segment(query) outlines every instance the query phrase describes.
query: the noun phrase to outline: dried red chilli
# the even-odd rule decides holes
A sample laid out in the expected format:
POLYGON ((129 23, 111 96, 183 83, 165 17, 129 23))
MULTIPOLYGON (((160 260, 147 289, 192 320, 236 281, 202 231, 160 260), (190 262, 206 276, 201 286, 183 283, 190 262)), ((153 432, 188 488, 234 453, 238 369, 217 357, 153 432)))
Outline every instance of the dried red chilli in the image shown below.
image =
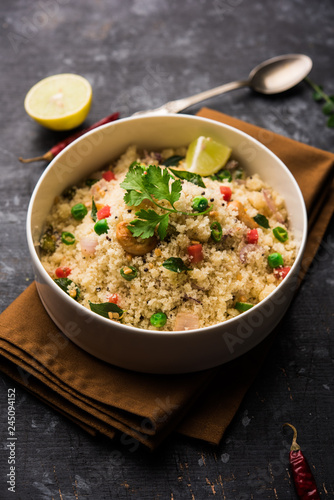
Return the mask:
POLYGON ((320 496, 311 470, 299 446, 296 441, 297 437, 297 431, 295 427, 289 423, 285 423, 284 426, 289 426, 293 430, 294 434, 289 456, 291 469, 297 494, 301 500, 320 500, 320 496))
POLYGON ((28 163, 36 161, 50 161, 56 156, 69 144, 79 137, 90 131, 107 123, 117 120, 119 118, 119 114, 120 113, 116 112, 104 118, 87 128, 83 130, 79 131, 65 139, 61 141, 54 146, 46 153, 44 155, 33 158, 28 159, 24 159, 21 157, 18 159, 23 163, 28 163))

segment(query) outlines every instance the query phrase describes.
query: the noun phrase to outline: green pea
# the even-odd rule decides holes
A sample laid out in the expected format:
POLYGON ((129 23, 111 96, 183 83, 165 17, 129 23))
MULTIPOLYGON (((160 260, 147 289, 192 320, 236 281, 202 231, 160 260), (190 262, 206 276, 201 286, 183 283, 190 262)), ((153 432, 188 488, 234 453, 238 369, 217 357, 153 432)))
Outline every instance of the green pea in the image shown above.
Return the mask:
POLYGON ((278 241, 283 242, 287 241, 288 237, 288 233, 285 228, 279 227, 277 227, 273 229, 273 233, 275 237, 278 241))
POLYGON ((282 266, 283 266, 284 262, 282 255, 279 253, 273 253, 268 256, 268 263, 271 268, 276 268, 282 266))
POLYGON ((107 233, 109 229, 109 227, 106 219, 101 219, 96 222, 94 226, 94 231, 99 235, 104 234, 102 233, 107 233))
POLYGON ((218 242, 221 240, 222 236, 222 227, 220 223, 218 222, 213 222, 210 227, 211 231, 211 236, 214 241, 218 242))
POLYGON ((164 327, 163 326, 166 324, 167 320, 167 315, 161 312, 157 312, 152 315, 150 319, 150 323, 154 326, 158 328, 164 327))
POLYGON ((125 268, 122 268, 120 271, 121 276, 125 279, 125 280, 130 281, 137 277, 138 273, 138 271, 135 267, 131 266, 126 266, 132 271, 131 273, 127 273, 125 272, 125 268))
POLYGON ((61 237, 62 242, 67 245, 73 245, 75 242, 75 237, 72 233, 68 232, 62 232, 61 237))
POLYGON ((244 302, 236 302, 235 307, 239 312, 244 312, 252 308, 254 305, 250 303, 244 302))
POLYGON ((198 196, 194 198, 192 202, 192 206, 193 210, 199 212, 204 212, 208 207, 208 203, 209 205, 207 198, 200 196, 198 196))
POLYGON ((74 205, 71 210, 72 216, 77 220, 81 220, 84 218, 88 211, 85 205, 81 203, 77 203, 79 204, 74 205))

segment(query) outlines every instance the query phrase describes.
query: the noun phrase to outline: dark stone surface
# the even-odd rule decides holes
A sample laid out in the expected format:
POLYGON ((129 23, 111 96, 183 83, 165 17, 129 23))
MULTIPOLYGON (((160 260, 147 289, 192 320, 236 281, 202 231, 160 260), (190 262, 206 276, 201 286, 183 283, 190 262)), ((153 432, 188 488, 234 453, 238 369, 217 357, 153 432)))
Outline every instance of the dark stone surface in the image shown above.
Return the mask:
MULTIPOLYGON (((113 111, 120 110, 123 116, 236 79, 244 79, 253 66, 274 55, 297 52, 308 54, 315 61, 311 76, 333 95, 334 6, 331 1, 283 0, 279 2, 235 0, 194 1, 156 0, 95 1, 43 0, 39 2, 1 0, 1 72, 0 76, 1 142, 0 148, 1 184, 1 311, 33 280, 25 235, 25 218, 29 198, 45 164, 21 165, 17 160, 18 155, 35 156, 47 150, 63 135, 43 129, 28 118, 23 109, 24 95, 33 84, 47 75, 64 72, 75 72, 89 78, 94 88, 94 103, 87 123, 92 123, 113 111)), ((288 420, 299 428, 299 440, 315 474, 322 498, 334 498, 333 361, 333 225, 332 221, 316 260, 283 322, 282 331, 218 448, 174 435, 153 455, 140 448, 135 451, 119 443, 91 437, 3 376, 0 386, 0 412, 2 452, 0 458, 0 498, 18 498, 22 500, 123 499, 204 499, 213 497, 231 500, 296 499, 288 469, 288 435, 282 432, 281 423, 288 420), (16 494, 7 491, 7 388, 16 388, 17 443, 16 448, 16 494)), ((244 89, 213 99, 207 104, 216 109, 320 148, 333 150, 333 130, 326 128, 320 106, 312 101, 310 88, 303 84, 281 96, 265 97, 244 89)), ((188 111, 194 113, 200 105, 188 111)))

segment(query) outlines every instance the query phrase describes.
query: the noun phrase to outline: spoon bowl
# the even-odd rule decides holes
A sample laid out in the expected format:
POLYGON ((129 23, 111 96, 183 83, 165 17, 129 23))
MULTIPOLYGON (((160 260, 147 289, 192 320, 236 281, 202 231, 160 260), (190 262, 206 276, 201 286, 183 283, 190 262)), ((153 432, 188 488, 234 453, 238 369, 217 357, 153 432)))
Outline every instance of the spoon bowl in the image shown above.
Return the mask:
POLYGON ((308 75, 312 68, 312 61, 308 56, 300 54, 290 54, 272 58, 262 63, 254 68, 249 75, 248 83, 251 88, 259 93, 268 94, 274 94, 283 92, 290 89, 299 83, 308 75))

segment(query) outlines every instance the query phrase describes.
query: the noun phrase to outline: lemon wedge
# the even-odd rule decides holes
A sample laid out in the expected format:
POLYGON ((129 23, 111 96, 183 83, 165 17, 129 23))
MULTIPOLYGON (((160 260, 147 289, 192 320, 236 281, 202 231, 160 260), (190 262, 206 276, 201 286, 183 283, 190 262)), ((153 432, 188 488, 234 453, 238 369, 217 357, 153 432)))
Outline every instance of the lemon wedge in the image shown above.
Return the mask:
POLYGON ((37 83, 30 89, 25 98, 24 105, 25 109, 29 116, 47 128, 55 130, 68 130, 79 126, 85 119, 90 109, 92 98, 92 88, 90 84, 86 79, 79 75, 73 74, 58 74, 46 78, 37 83))
POLYGON ((186 166, 187 170, 202 176, 207 176, 212 175, 219 171, 223 167, 224 167, 231 155, 232 149, 225 145, 216 141, 209 137, 200 136, 189 145, 186 156, 186 166))

